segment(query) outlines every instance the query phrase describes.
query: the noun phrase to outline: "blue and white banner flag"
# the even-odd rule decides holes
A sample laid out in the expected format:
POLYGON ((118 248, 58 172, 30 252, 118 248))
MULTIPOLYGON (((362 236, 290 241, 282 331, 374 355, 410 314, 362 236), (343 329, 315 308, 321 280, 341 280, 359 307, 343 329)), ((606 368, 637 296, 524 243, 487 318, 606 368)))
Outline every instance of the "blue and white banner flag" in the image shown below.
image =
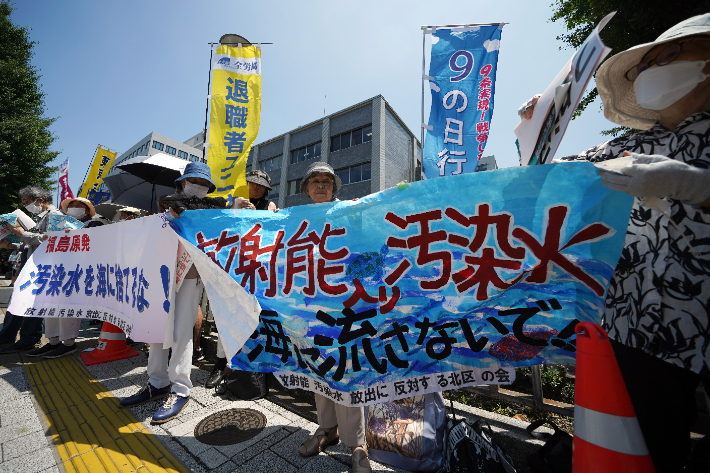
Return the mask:
POLYGON ((495 81, 498 55, 503 24, 488 26, 473 26, 455 29, 437 29, 432 35, 432 45, 429 75, 422 79, 428 79, 432 96, 432 102, 428 125, 423 125, 427 130, 424 148, 424 170, 426 179, 475 172, 487 142, 493 113, 495 81))
MULTIPOLYGON (((172 224, 193 257, 208 290, 210 285, 202 260, 224 271, 258 299, 261 310, 257 328, 243 346, 231 340, 230 330, 250 324, 232 309, 214 312, 232 368, 250 371, 276 372, 282 384, 318 392, 344 405, 359 406, 425 393, 481 384, 506 384, 514 379, 514 367, 553 362, 572 362, 575 355, 575 325, 581 321, 601 322, 606 291, 622 249, 632 198, 604 187, 592 163, 567 163, 493 171, 403 185, 358 200, 300 206, 279 211, 225 210, 185 211, 172 224)), ((235 292, 227 287, 218 298, 228 297, 235 292)))

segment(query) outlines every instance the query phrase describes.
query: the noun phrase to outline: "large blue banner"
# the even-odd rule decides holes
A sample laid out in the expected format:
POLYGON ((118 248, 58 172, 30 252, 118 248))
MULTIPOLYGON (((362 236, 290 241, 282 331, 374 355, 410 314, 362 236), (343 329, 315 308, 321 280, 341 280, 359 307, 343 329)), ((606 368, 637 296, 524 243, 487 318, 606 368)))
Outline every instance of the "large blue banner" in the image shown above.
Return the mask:
POLYGON ((478 162, 484 151, 488 138, 493 111, 496 70, 503 24, 498 25, 467 27, 465 32, 454 29, 437 29, 433 35, 429 77, 432 101, 424 148, 424 171, 427 179, 444 176, 475 172, 478 162))
POLYGON ((341 395, 382 387, 404 396, 421 393, 403 381, 419 380, 439 391, 459 387, 466 382, 506 383, 513 367, 553 362, 572 362, 575 355, 574 326, 581 321, 600 322, 607 287, 621 251, 632 200, 629 196, 604 188, 591 163, 564 164, 500 170, 411 183, 357 200, 293 207, 278 212, 223 210, 186 211, 172 224, 179 234, 199 248, 257 298, 262 308, 259 327, 230 363, 240 370, 291 373, 279 377, 283 383, 334 394, 339 402, 357 406, 357 399, 341 395))

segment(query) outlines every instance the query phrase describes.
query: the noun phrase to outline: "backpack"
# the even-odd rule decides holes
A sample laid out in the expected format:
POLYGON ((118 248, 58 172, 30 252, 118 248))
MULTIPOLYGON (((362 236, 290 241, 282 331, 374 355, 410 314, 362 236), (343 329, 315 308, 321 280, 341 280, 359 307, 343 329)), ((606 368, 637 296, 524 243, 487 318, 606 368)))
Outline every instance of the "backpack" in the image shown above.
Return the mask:
POLYGON ((549 420, 537 420, 529 425, 525 430, 533 437, 547 442, 535 453, 529 456, 527 460, 529 464, 535 473, 572 473, 572 451, 573 437, 569 434, 563 431, 553 422, 549 420), (554 430, 553 435, 543 432, 535 432, 536 428, 548 423, 554 430))

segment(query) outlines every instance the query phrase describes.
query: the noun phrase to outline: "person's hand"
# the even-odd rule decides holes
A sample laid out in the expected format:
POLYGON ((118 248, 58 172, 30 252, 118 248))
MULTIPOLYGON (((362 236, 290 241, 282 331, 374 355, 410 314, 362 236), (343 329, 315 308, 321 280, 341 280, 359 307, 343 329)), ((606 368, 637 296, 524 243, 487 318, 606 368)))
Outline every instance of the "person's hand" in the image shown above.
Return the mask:
POLYGON ((7 227, 11 233, 19 237, 23 236, 25 232, 25 230, 19 225, 15 226, 9 225, 7 227))
POLYGON ((623 155, 633 157, 631 164, 619 170, 622 174, 603 171, 599 171, 605 187, 623 192, 635 197, 664 197, 681 201, 691 205, 707 204, 710 199, 710 170, 698 168, 676 160, 660 155, 645 155, 624 151, 623 155))
POLYGON ((173 218, 178 219, 179 217, 179 215, 171 206, 170 211, 170 212, 173 218))
POLYGON ((233 203, 233 209, 245 209, 256 210, 255 206, 248 200, 241 198, 236 198, 233 203))
POLYGON ((535 106, 541 96, 539 93, 521 105, 518 110, 518 115, 523 119, 531 119, 533 115, 534 109, 535 106))
POLYGON ((14 249, 14 247, 11 242, 10 243, 7 239, 3 238, 4 239, 0 240, 0 248, 6 249, 11 250, 9 249, 14 249))
POLYGON ((42 241, 46 241, 49 237, 49 235, 47 234, 41 234, 40 236, 40 240, 42 241))

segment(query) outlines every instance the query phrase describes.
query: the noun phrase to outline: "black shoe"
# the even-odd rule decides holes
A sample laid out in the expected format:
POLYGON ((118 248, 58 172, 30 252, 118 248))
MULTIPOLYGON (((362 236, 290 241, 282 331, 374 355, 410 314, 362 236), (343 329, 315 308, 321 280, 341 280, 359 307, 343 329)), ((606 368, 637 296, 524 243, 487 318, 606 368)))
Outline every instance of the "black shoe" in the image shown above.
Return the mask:
POLYGON ((27 356, 32 357, 36 357, 43 356, 48 353, 58 348, 61 343, 57 344, 58 345, 53 345, 49 343, 40 348, 27 353, 27 356))
POLYGON ((193 352, 193 361, 197 361, 203 359, 204 357, 204 353, 202 348, 198 348, 200 349, 194 349, 193 352))
POLYGON ((0 349, 0 354, 9 354, 18 352, 38 347, 37 346, 37 343, 25 344, 20 344, 17 342, 10 345, 0 349))
POLYGON ((71 345, 65 345, 61 342, 58 347, 44 355, 44 359, 54 359, 63 357, 72 354, 76 352, 76 342, 71 345))
POLYGON ((218 363, 213 369, 210 374, 205 384, 205 388, 209 389, 214 388, 219 384, 222 379, 224 375, 223 376, 224 367, 220 368, 218 363))

